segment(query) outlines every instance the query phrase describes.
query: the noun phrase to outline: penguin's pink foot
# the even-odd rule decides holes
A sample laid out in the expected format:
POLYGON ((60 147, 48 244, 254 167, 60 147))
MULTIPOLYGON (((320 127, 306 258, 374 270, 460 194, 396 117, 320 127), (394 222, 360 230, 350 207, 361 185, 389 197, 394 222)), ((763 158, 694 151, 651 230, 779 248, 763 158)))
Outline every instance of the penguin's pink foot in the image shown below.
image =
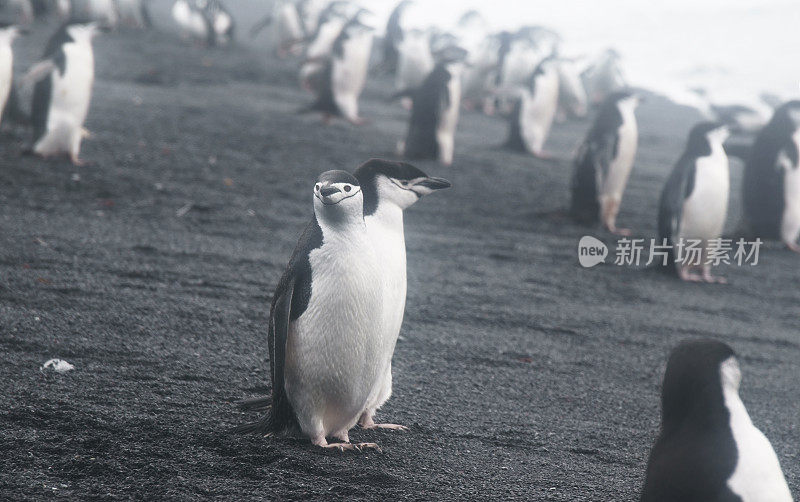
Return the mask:
POLYGON ((553 160, 556 158, 555 155, 550 152, 543 150, 538 152, 533 152, 533 156, 536 158, 543 160, 553 160))
POLYGON ((704 280, 702 276, 698 274, 691 273, 688 267, 686 268, 678 268, 678 274, 679 278, 683 281, 690 282, 701 282, 704 280))
POLYGON ((366 125, 370 123, 370 120, 362 117, 355 117, 357 118, 349 119, 349 122, 353 124, 354 125, 359 126, 366 125))
POLYGON ((80 167, 84 167, 88 165, 88 162, 84 160, 77 156, 70 156, 70 160, 73 165, 80 167))
POLYGON ((316 445, 326 449, 333 449, 337 450, 341 452, 348 451, 361 451, 359 447, 351 443, 327 443, 323 445, 316 445))
POLYGON ((796 243, 790 242, 786 242, 785 244, 790 251, 800 254, 800 246, 796 243))
POLYGON ((397 424, 386 423, 380 424, 372 423, 369 425, 363 425, 361 426, 363 429, 372 430, 381 429, 388 430, 403 431, 407 431, 410 429, 405 426, 397 424))
POLYGON ((631 230, 626 228, 616 228, 618 227, 611 225, 613 226, 608 226, 607 228, 612 234, 620 236, 626 236, 626 237, 631 235, 631 230))
POLYGON ((708 283, 727 284, 727 279, 723 277, 719 276, 714 276, 711 274, 709 269, 703 269, 702 280, 708 283))
POLYGON ((362 452, 365 450, 370 449, 377 451, 378 453, 382 453, 382 450, 378 444, 369 442, 364 442, 366 443, 358 443, 354 445, 357 451, 362 452))

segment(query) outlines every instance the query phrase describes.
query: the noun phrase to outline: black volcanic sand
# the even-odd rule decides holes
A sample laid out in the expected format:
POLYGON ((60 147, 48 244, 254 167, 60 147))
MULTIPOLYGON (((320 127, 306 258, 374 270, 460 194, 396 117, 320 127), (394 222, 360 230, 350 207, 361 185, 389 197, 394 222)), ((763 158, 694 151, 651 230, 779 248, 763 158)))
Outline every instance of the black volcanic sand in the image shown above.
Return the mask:
MULTIPOLYGON (((368 126, 322 125, 319 116, 294 113, 311 100, 296 84, 297 61, 281 62, 249 48, 202 50, 165 33, 120 32, 96 40, 97 80, 82 155, 92 164, 84 167, 20 156, 22 132, 3 132, 0 184, 0 388, 6 402, 0 412, 0 498, 13 500, 50 498, 191 499, 201 498, 419 500, 423 499, 632 500, 638 496, 649 449, 658 429, 660 381, 669 351, 683 338, 717 336, 739 352, 744 376, 741 393, 753 419, 773 443, 795 495, 800 494, 800 339, 798 332, 800 258, 772 243, 763 250, 757 267, 723 267, 729 286, 686 284, 657 273, 611 264, 583 270, 576 261, 577 241, 587 233, 613 244, 612 235, 575 226, 558 215, 565 206, 570 170, 568 161, 546 162, 496 149, 506 134, 502 120, 465 112, 459 126, 455 162, 450 168, 420 161, 419 168, 453 181, 453 189, 428 197, 406 212, 409 288, 406 318, 394 358, 394 395, 377 418, 410 426, 408 433, 352 431, 353 441, 378 441, 384 453, 325 453, 303 440, 230 435, 229 428, 257 417, 236 410, 235 400, 268 393, 266 326, 271 293, 312 208, 311 188, 318 172, 335 168, 351 170, 370 157, 390 157, 405 128, 407 111, 385 102, 392 88, 386 79, 372 78, 361 102, 368 126), (39 371, 50 357, 64 358, 77 368, 65 375, 39 371)), ((696 115, 653 98, 640 109, 640 150, 619 220, 644 239, 654 236, 658 192, 696 115)), ((589 125, 578 122, 555 126, 548 148, 566 160, 589 125)), ((19 72, 28 67, 44 45, 46 28, 17 43, 19 72)), ((734 162, 730 230, 738 222, 741 164, 734 162)))

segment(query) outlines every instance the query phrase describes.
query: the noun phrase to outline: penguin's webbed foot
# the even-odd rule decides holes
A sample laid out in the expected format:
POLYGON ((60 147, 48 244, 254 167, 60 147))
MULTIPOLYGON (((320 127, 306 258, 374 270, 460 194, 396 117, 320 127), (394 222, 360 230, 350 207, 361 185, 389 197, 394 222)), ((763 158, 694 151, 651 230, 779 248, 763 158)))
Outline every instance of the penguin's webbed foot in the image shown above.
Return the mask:
POLYGON ((727 279, 723 277, 719 276, 713 276, 710 271, 710 268, 704 268, 702 276, 702 280, 708 283, 727 284, 727 279))
POLYGON ((678 274, 679 278, 683 281, 690 282, 701 282, 704 280, 703 276, 691 272, 689 267, 678 267, 678 274))
POLYGON ((325 449, 338 450, 339 452, 350 451, 361 451, 357 445, 350 443, 341 443, 327 443, 323 445, 321 444, 315 445, 325 449))
POLYGON ((797 243, 791 242, 785 242, 785 244, 790 251, 800 254, 800 247, 797 243))
POLYGON ((349 119, 349 122, 354 125, 358 126, 367 125, 370 123, 370 120, 362 117, 354 117, 356 118, 349 119))
POLYGON ((607 228, 612 234, 620 236, 626 237, 631 235, 631 230, 627 228, 619 228, 615 226, 611 225, 613 226, 608 226, 607 228))
POLYGON ((386 423, 380 424, 373 423, 368 425, 362 425, 361 428, 368 430, 374 430, 379 429, 401 431, 407 431, 410 429, 405 426, 397 424, 386 423))
POLYGON ((379 453, 382 453, 382 450, 378 444, 370 442, 365 442, 363 443, 357 443, 354 445, 358 452, 362 452, 365 450, 370 449, 374 450, 379 453))

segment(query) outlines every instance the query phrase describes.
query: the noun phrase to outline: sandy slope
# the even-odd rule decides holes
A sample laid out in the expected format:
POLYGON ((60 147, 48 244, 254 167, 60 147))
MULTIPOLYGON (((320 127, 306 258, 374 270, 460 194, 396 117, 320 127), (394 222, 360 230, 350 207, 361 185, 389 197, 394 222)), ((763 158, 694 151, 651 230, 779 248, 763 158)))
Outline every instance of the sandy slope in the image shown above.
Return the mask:
MULTIPOLYGON (((460 499, 579 500, 634 500, 641 485, 648 449, 657 431, 659 383, 668 351, 681 339, 694 336, 720 336, 742 354, 744 400, 752 416, 774 444, 796 496, 800 487, 800 386, 800 337, 797 331, 800 259, 776 246, 763 251, 759 267, 725 269, 730 286, 687 285, 656 274, 610 265, 584 271, 576 262, 577 239, 588 232, 612 243, 609 235, 576 227, 551 215, 565 205, 570 167, 499 151, 506 130, 499 120, 468 114, 462 119, 453 167, 421 163, 423 170, 453 180, 454 188, 425 199, 407 213, 409 292, 406 320, 395 357, 395 393, 379 418, 411 426, 408 433, 353 432, 354 440, 380 442, 384 454, 322 454, 303 441, 231 436, 226 429, 254 417, 235 411, 233 400, 267 392, 266 317, 272 290, 311 208, 311 186, 318 172, 333 168, 352 169, 371 156, 389 156, 405 127, 406 112, 384 103, 388 84, 373 79, 362 105, 370 126, 321 125, 318 118, 293 113, 310 100, 295 85, 295 62, 278 62, 253 52, 188 48, 167 35, 124 33, 105 37, 97 43, 98 82, 87 126, 96 137, 85 142, 83 156, 94 164, 85 168, 19 157, 18 132, 4 133, 0 163, 0 391, 0 497, 18 500, 57 496, 291 499, 330 497, 377 500, 460 499), (78 368, 67 375, 42 374, 37 368, 50 357, 63 357, 78 368)), ((654 234, 657 194, 695 116, 653 100, 641 109, 641 151, 619 221, 647 239, 654 234)), ((548 148, 565 157, 585 131, 586 123, 557 126, 548 148)), ((21 69, 39 52, 45 38, 39 32, 19 45, 21 69)), ((741 166, 734 164, 734 190, 738 190, 741 166)), ((734 197, 730 228, 738 213, 738 194, 734 197)))

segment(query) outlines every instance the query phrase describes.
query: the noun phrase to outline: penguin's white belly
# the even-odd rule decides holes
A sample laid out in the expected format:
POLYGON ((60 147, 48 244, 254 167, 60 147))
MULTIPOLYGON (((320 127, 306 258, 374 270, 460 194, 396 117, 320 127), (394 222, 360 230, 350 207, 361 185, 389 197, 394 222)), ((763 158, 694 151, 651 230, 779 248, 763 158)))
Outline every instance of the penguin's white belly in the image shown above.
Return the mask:
POLYGON ((554 119, 558 102, 558 79, 556 74, 549 74, 536 81, 535 94, 530 98, 523 98, 523 113, 521 130, 527 146, 530 151, 536 154, 541 153, 554 119))
POLYGON ((277 42, 279 46, 301 40, 303 37, 303 31, 300 20, 298 16, 296 8, 290 4, 286 4, 281 7, 278 16, 277 42))
POLYGON ((13 67, 13 55, 11 47, 4 45, 0 47, 0 115, 5 107, 10 91, 12 83, 13 67))
POLYGON ((778 458, 768 440, 761 431, 753 425, 745 408, 738 395, 726 390, 725 395, 725 403, 730 413, 730 424, 737 450, 737 463, 733 473, 727 482, 728 487, 745 502, 791 502, 792 498, 787 484, 782 472, 778 458))
POLYGON ((332 88, 334 99, 345 117, 351 120, 358 119, 358 98, 365 85, 372 41, 371 34, 346 40, 344 44, 342 59, 334 58, 332 70, 332 88))
MULTIPOLYGON (((796 243, 800 234, 800 165, 792 163, 790 159, 784 154, 782 154, 781 163, 783 167, 784 185, 784 210, 781 222, 781 236, 784 241, 788 243, 796 243)), ((793 138, 796 145, 800 150, 800 131, 797 131, 793 138)))
POLYGON ((290 327, 286 356, 285 387, 299 422, 305 432, 311 434, 321 421, 321 426, 326 435, 351 428, 356 423, 383 368, 381 331, 382 325, 381 311, 383 303, 380 275, 371 245, 364 236, 356 240, 325 242, 322 247, 311 252, 312 283, 311 296, 307 309, 290 327))
POLYGON ((460 79, 458 75, 453 75, 448 84, 449 104, 442 112, 436 131, 440 152, 440 161, 446 164, 452 163, 454 144, 454 138, 457 126, 459 116, 461 96, 461 90, 460 79))
POLYGON ((367 227, 369 236, 375 247, 379 265, 384 282, 384 338, 387 344, 387 352, 386 356, 390 359, 401 328, 404 315, 407 289, 406 254, 403 229, 401 220, 399 229, 390 228, 377 222, 370 221, 371 215, 367 220, 367 227))
POLYGON ((601 195, 616 200, 621 200, 623 194, 632 168, 636 152, 638 139, 638 132, 635 119, 625 117, 623 122, 618 131, 619 142, 617 156, 611 163, 607 177, 603 185, 601 195))
POLYGON ((227 13, 220 11, 215 14, 213 23, 214 31, 218 36, 223 37, 222 40, 228 42, 228 33, 232 26, 232 19, 227 13))
POLYGON ((704 240, 720 238, 726 218, 729 194, 729 175, 728 160, 721 148, 715 146, 716 151, 709 156, 697 159, 694 186, 693 191, 684 202, 680 226, 680 237, 684 239, 700 239, 704 240))

